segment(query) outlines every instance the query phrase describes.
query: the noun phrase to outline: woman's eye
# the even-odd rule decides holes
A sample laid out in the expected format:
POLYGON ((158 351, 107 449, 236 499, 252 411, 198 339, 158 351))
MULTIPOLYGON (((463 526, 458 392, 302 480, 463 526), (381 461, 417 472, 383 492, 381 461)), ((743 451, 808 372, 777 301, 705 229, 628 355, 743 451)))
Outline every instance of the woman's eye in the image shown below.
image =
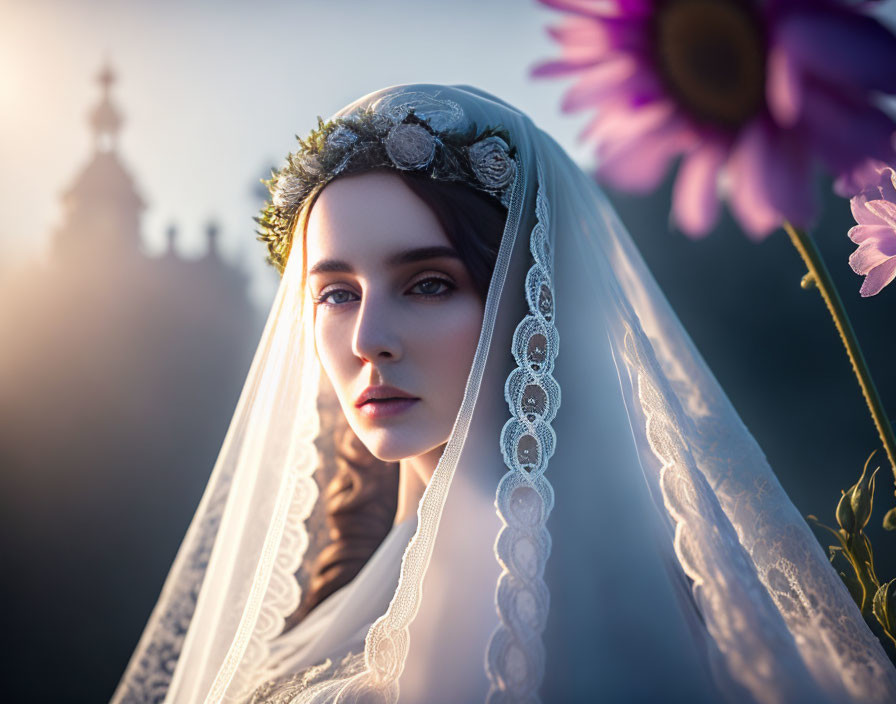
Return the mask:
POLYGON ((331 289, 333 290, 326 291, 316 298, 316 303, 328 305, 339 305, 350 302, 355 294, 345 289, 331 289))
POLYGON ((432 296, 436 297, 446 295, 456 288, 450 281, 441 278, 431 277, 417 282, 412 286, 411 291, 417 290, 419 294, 427 297, 432 296))
MULTIPOLYGON (((457 287, 454 283, 446 279, 435 277, 428 277, 417 282, 409 288, 410 293, 427 298, 438 298, 449 295, 457 287)), ((321 304, 331 306, 340 306, 358 300, 358 295, 348 289, 331 289, 325 291, 315 298, 315 304, 321 304)))

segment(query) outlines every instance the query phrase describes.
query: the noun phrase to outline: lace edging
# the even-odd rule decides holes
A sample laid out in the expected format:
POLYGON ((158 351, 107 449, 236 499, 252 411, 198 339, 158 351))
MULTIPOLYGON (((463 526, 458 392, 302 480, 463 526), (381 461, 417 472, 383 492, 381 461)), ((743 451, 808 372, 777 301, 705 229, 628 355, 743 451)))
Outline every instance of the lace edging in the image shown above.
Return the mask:
MULTIPOLYGON (((316 393, 306 398, 308 423, 302 427, 295 440, 295 448, 290 469, 284 474, 272 523, 264 542, 252 586, 237 634, 217 675, 207 698, 209 702, 243 702, 259 684, 258 668, 268 657, 270 651, 269 642, 282 631, 286 617, 299 606, 301 591, 296 575, 309 543, 309 536, 305 523, 318 497, 319 489, 312 475, 317 468, 319 457, 314 442, 319 432, 320 421, 316 405, 316 393)), ((316 380, 318 373, 313 354, 309 357, 306 349, 305 360, 316 380)))
POLYGON ((823 701, 773 600, 762 583, 746 551, 708 482, 695 463, 689 446, 680 430, 687 426, 681 409, 674 407, 678 400, 669 389, 665 395, 661 390, 662 379, 641 332, 625 322, 624 346, 626 363, 636 374, 638 399, 644 414, 646 436, 651 450, 661 464, 659 479, 664 504, 675 525, 674 550, 683 570, 693 581, 692 592, 703 614, 707 629, 725 658, 729 675, 752 693, 761 702, 795 701, 810 693, 823 701))
POLYGON ((544 676, 545 652, 541 638, 547 619, 550 596, 542 575, 552 545, 546 522, 554 503, 553 489, 544 474, 555 447, 556 437, 551 424, 560 404, 560 387, 552 375, 554 360, 558 352, 559 337, 554 322, 554 298, 551 274, 553 267, 551 244, 548 238, 549 218, 541 160, 536 156, 538 184, 536 199, 536 223, 530 236, 530 248, 534 261, 526 277, 526 295, 530 310, 514 331, 512 350, 517 365, 505 382, 505 396, 511 415, 501 431, 501 453, 509 470, 500 480, 496 494, 497 512, 503 524, 496 541, 495 553, 502 570, 498 581, 496 607, 500 621, 487 644, 486 671, 490 682, 489 704, 504 702, 539 702, 537 691, 544 676))

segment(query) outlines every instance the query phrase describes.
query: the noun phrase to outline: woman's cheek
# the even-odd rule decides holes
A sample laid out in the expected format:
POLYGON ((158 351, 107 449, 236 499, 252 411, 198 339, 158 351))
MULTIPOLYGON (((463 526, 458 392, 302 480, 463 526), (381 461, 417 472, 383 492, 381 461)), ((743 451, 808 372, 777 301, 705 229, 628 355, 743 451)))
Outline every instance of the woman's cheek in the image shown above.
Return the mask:
POLYGON ((347 337, 339 320, 333 320, 331 316, 317 314, 318 318, 315 322, 315 337, 318 356, 335 390, 339 391, 352 353, 350 345, 351 337, 347 337))
MULTIPOLYGON (((452 371, 451 377, 463 375, 462 385, 470 368, 481 329, 483 310, 478 298, 471 296, 469 300, 461 301, 450 310, 442 310, 439 315, 431 315, 426 320, 425 333, 421 330, 420 339, 424 340, 427 348, 427 358, 431 360, 434 366, 429 370, 444 379, 452 371)), ((450 383, 456 383, 459 379, 452 378, 450 383)))

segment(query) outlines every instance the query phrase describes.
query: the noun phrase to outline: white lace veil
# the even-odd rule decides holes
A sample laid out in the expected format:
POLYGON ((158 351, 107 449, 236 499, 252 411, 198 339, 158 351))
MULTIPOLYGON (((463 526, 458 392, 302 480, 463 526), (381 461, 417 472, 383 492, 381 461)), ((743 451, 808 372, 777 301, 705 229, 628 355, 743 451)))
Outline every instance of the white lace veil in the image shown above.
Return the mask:
MULTIPOLYGON (((369 107, 393 116, 412 106, 434 125, 462 121, 506 127, 516 148, 517 172, 501 247, 487 298, 481 334, 453 432, 419 507, 417 528, 404 553, 398 585, 386 610, 369 629, 363 649, 292 673, 269 692, 277 702, 480 702, 595 701, 895 702, 896 673, 819 545, 689 339, 601 190, 526 115, 483 91, 465 86, 405 85, 372 93, 340 111, 339 117, 369 107)), ((320 509, 314 471, 328 461, 313 445, 321 427, 323 390, 309 322, 310 304, 301 288, 301 254, 288 263, 239 403, 209 484, 136 651, 113 698, 114 702, 245 702, 269 677, 270 645, 298 604, 304 571, 319 551, 314 528, 320 509)))

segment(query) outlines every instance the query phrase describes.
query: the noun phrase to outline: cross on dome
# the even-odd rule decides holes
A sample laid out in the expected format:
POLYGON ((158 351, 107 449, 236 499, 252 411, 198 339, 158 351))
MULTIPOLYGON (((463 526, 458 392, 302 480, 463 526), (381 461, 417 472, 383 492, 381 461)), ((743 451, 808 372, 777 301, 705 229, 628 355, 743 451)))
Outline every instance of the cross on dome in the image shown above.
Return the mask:
POLYGON ((110 64, 106 61, 96 79, 102 88, 102 96, 100 102, 90 113, 90 124, 94 130, 96 147, 99 151, 108 152, 114 149, 118 133, 122 127, 123 119, 120 112, 111 100, 111 87, 115 82, 116 76, 110 64))

